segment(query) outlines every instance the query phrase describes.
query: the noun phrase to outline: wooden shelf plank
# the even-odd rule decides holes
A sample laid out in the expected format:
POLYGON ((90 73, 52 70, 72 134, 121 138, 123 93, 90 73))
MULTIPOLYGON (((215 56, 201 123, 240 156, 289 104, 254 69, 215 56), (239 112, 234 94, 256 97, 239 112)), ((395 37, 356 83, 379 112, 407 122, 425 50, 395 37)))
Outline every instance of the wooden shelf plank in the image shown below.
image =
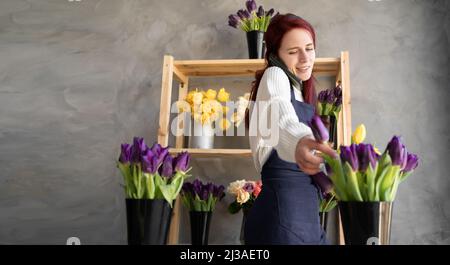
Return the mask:
POLYGON ((252 155, 251 150, 249 149, 203 149, 183 148, 170 148, 168 153, 175 154, 185 151, 190 152, 188 153, 194 157, 251 157, 252 155))
MULTIPOLYGON (((182 75, 189 76, 253 76, 256 71, 265 67, 265 59, 234 59, 232 60, 177 60, 173 62, 175 67, 182 75)), ((314 66, 313 73, 321 73, 329 75, 336 75, 339 69, 340 63, 340 58, 317 58, 314 66)))

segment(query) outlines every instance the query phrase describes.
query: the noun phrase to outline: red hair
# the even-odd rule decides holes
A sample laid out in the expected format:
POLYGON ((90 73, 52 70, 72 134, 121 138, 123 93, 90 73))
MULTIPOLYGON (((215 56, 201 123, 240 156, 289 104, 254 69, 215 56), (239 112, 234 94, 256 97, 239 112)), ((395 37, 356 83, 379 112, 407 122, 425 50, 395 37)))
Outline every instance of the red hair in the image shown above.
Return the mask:
MULTIPOLYGON (((267 30, 264 35, 264 39, 266 47, 265 59, 267 63, 270 54, 274 54, 279 57, 278 55, 278 51, 281 45, 281 42, 285 34, 291 30, 298 28, 303 29, 309 32, 312 38, 314 47, 316 47, 315 36, 315 31, 309 22, 295 15, 289 13, 284 15, 279 14, 272 18, 267 30)), ((305 102, 310 104, 315 107, 317 98, 314 85, 314 79, 311 74, 311 78, 303 82, 303 87, 302 94, 305 102)), ((252 86, 250 94, 250 101, 255 102, 259 85, 262 77, 265 71, 269 66, 267 64, 264 69, 260 70, 255 73, 255 79, 252 83, 252 86)), ((245 120, 247 128, 249 127, 249 108, 246 112, 245 120)))

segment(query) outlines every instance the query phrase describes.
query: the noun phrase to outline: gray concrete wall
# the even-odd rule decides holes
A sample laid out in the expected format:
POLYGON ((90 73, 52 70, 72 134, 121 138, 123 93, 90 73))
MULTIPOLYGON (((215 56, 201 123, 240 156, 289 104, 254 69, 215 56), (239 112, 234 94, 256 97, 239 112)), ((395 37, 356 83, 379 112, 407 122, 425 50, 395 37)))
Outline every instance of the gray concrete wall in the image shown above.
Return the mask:
MULTIPOLYGON (((227 26, 227 16, 243 6, 244 1, 218 0, 161 1, 87 0, 72 2, 65 0, 1 0, 0 8, 0 244, 64 244, 69 236, 78 236, 84 244, 126 244, 126 232, 124 196, 120 186, 121 177, 115 165, 120 143, 130 141, 134 135, 144 136, 149 143, 156 140, 160 99, 161 69, 164 54, 171 54, 177 59, 212 59, 247 58, 245 34, 227 26)), ((267 7, 273 7, 283 13, 291 12, 308 19, 317 30, 317 57, 336 57, 342 49, 350 52, 353 128, 362 121, 368 129, 368 140, 383 148, 393 134, 401 134, 410 150, 419 154, 422 160, 418 170, 400 188, 395 204, 392 235, 392 244, 450 244, 450 226, 449 177, 446 168, 450 142, 448 125, 449 71, 449 18, 450 2, 443 0, 428 1, 398 0, 369 1, 365 0, 303 0, 299 1, 257 1, 267 7)), ((251 161, 223 160, 207 160, 209 167, 205 169, 203 160, 193 161, 195 176, 225 184, 235 179, 256 177, 251 161)), ((214 217, 210 242, 214 244, 238 244, 241 215, 230 216, 226 212, 226 204, 232 200, 228 197, 220 203, 214 217)), ((189 243, 186 212, 183 213, 180 243, 189 243)), ((214 80, 219 88, 221 80, 214 80)))

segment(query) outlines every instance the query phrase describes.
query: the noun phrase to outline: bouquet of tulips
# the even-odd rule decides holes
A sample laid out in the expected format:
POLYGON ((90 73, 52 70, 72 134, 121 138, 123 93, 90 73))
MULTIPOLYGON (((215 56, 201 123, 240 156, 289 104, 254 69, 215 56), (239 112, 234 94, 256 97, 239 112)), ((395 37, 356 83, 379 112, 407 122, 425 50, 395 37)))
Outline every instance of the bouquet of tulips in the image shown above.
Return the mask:
POLYGON ((248 181, 244 179, 242 180, 238 180, 231 183, 229 185, 227 188, 227 192, 233 195, 236 199, 229 205, 228 210, 232 215, 238 212, 242 209, 245 211, 249 210, 258 196, 261 191, 262 187, 262 181, 248 181))
POLYGON ((255 31, 261 31, 266 32, 269 24, 274 14, 274 9, 272 8, 266 12, 262 6, 257 7, 256 1, 252 0, 247 0, 246 3, 246 9, 242 9, 238 10, 237 14, 233 14, 229 15, 228 19, 228 23, 230 27, 238 28, 238 27, 242 30, 246 32, 255 31))
POLYGON ((125 143, 121 145, 121 153, 117 165, 123 175, 125 183, 124 185, 126 198, 135 199, 165 199, 172 206, 173 200, 175 200, 182 187, 185 178, 191 175, 187 175, 190 170, 189 163, 190 157, 187 152, 183 152, 174 157, 169 154, 168 147, 164 148, 159 144, 156 143, 150 148, 146 145, 143 138, 134 137, 132 145, 125 143))
MULTIPOLYGON (((352 142, 350 146, 340 146, 338 152, 339 156, 335 158, 322 154, 326 162, 326 169, 329 177, 334 185, 334 191, 338 199, 342 201, 394 201, 399 184, 405 180, 418 166, 419 160, 417 155, 408 152, 406 147, 402 142, 400 136, 393 136, 382 155, 372 144, 363 144, 366 134, 364 125, 359 125, 352 137, 352 142)), ((321 141, 328 138, 328 133, 325 128, 320 119, 316 117, 315 122, 311 124, 316 140, 321 141)))
POLYGON ((183 203, 189 211, 206 212, 212 212, 215 208, 216 203, 222 199, 225 195, 224 191, 225 187, 222 185, 216 185, 212 183, 203 184, 199 179, 195 179, 192 183, 188 182, 184 183, 180 194, 183 203))
POLYGON ((321 116, 330 116, 332 115, 337 118, 342 108, 342 89, 340 85, 339 85, 334 88, 329 89, 321 91, 318 96, 318 102, 317 106, 318 110, 318 114, 321 116))
POLYGON ((232 122, 236 127, 240 125, 245 115, 245 110, 249 102, 249 93, 247 93, 243 96, 239 97, 237 104, 237 111, 232 114, 229 121, 227 115, 229 111, 230 94, 223 87, 218 91, 209 88, 207 91, 200 90, 196 89, 189 92, 185 99, 177 102, 179 112, 191 113, 193 120, 202 124, 202 125, 209 124, 216 122, 221 130, 227 130, 231 125, 232 122), (221 104, 225 102, 225 106, 221 104))

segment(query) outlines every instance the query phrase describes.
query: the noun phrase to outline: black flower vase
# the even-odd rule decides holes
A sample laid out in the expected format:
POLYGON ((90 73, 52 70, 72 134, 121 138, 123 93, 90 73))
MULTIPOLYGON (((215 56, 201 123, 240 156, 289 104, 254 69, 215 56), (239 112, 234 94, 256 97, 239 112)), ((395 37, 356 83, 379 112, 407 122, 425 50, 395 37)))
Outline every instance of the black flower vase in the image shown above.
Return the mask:
POLYGON ((390 236, 393 202, 340 202, 338 204, 341 217, 345 241, 345 245, 389 245, 390 236))
POLYGON ((205 212, 201 211, 190 211, 191 234, 191 241, 192 245, 208 245, 209 231, 210 224, 212 216, 212 211, 205 212))
POLYGON ((167 201, 162 199, 157 199, 153 200, 149 199, 126 199, 127 224, 128 242, 129 245, 165 245, 167 242, 167 237, 171 221, 172 209, 167 201))
POLYGON ((243 216, 241 226, 240 235, 239 239, 241 244, 244 245, 245 245, 245 227, 247 216, 249 209, 243 208, 243 216))
POLYGON ((247 37, 248 51, 250 60, 251 59, 260 59, 264 57, 264 31, 253 30, 255 31, 250 31, 246 33, 247 37))

